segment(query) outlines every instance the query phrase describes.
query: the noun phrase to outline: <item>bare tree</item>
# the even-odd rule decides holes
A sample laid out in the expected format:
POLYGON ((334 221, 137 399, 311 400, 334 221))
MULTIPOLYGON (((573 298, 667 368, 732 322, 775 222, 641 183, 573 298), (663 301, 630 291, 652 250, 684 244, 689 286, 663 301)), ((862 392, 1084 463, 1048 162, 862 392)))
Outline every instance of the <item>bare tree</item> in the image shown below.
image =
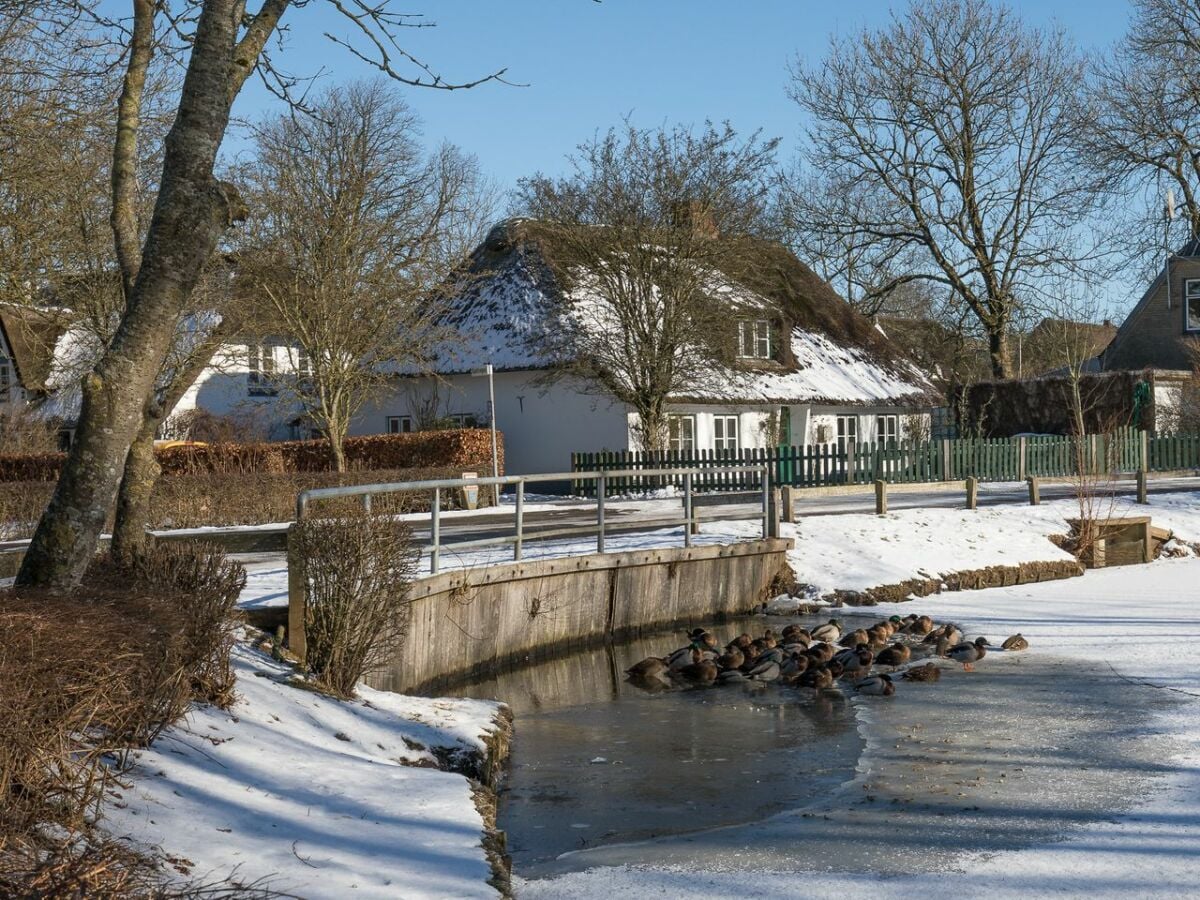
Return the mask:
POLYGON ((558 179, 540 175, 521 181, 519 201, 522 211, 533 217, 564 300, 546 333, 538 336, 540 351, 558 362, 552 377, 582 376, 581 381, 626 404, 636 413, 635 434, 643 449, 664 449, 668 435, 667 401, 710 379, 716 364, 733 357, 736 343, 728 305, 712 295, 725 269, 738 259, 738 241, 764 227, 776 141, 740 137, 731 126, 642 130, 628 123, 581 145, 572 160, 573 173, 558 179))
POLYGON ((1096 186, 1076 162, 1072 95, 1083 71, 1076 52, 1060 33, 1039 31, 1023 24, 1009 9, 979 0, 919 0, 882 30, 865 30, 849 39, 832 38, 826 59, 817 66, 793 65, 790 95, 811 118, 806 159, 809 170, 833 184, 866 193, 870 203, 843 203, 847 219, 827 225, 857 245, 872 245, 888 259, 916 249, 914 268, 895 277, 941 284, 954 302, 969 310, 986 334, 994 375, 1010 376, 1009 331, 1020 304, 1038 294, 1046 277, 1077 270, 1095 257, 1091 248, 1082 247, 1077 227, 1091 211, 1096 186))
MULTIPOLYGON (((91 17, 102 37, 116 47, 126 77, 117 104, 117 129, 113 145, 111 218, 125 292, 125 308, 115 334, 82 386, 82 408, 75 440, 52 499, 34 535, 16 581, 64 589, 78 582, 87 566, 120 483, 128 451, 142 426, 181 316, 204 269, 230 225, 245 218, 247 210, 237 188, 214 175, 233 104, 248 77, 257 71, 280 96, 291 98, 296 81, 281 74, 268 47, 284 15, 294 5, 302 12, 317 5, 284 0, 262 0, 255 10, 241 0, 196 0, 178 3, 131 0, 131 20, 106 23, 85 0, 49 0, 38 9, 43 16, 68 18, 91 17), (165 141, 162 171, 153 212, 142 237, 129 207, 136 196, 129 163, 137 157, 145 83, 156 52, 173 45, 186 62, 173 123, 165 141)), ((349 4, 328 0, 358 37, 357 42, 333 39, 394 79, 418 86, 445 89, 471 86, 450 84, 400 47, 398 31, 424 20, 392 10, 388 4, 349 4)))
POLYGON ((1082 152, 1089 164, 1103 168, 1111 191, 1124 205, 1137 190, 1144 191, 1148 203, 1134 212, 1134 221, 1120 231, 1134 242, 1128 249, 1136 256, 1152 259, 1155 270, 1160 266, 1164 234, 1146 224, 1162 222, 1162 206, 1168 189, 1175 194, 1183 235, 1166 235, 1167 242, 1200 234, 1200 0, 1134 0, 1134 18, 1127 36, 1109 53, 1096 60, 1090 75, 1087 103, 1081 109, 1079 125, 1082 152))
POLYGON ((256 211, 248 244, 241 255, 250 274, 248 290, 261 293, 263 310, 256 331, 281 338, 292 347, 291 370, 276 377, 281 394, 292 398, 329 441, 336 471, 345 470, 343 443, 355 414, 400 372, 421 370, 450 334, 438 324, 443 306, 435 300, 435 288, 481 237, 483 199, 476 161, 448 145, 429 156, 418 143, 419 122, 386 82, 375 81, 330 90, 313 100, 311 117, 281 116, 258 130, 257 160, 247 174, 256 211))

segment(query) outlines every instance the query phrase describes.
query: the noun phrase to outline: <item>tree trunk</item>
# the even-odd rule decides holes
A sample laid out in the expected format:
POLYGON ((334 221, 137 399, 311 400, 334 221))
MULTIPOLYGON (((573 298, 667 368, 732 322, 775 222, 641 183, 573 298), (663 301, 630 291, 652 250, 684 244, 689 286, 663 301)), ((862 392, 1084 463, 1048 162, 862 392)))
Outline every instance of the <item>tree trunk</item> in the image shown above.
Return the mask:
POLYGON ((344 447, 344 435, 342 431, 337 429, 330 429, 329 434, 329 439, 333 466, 335 472, 342 473, 346 471, 346 463, 344 447))
POLYGON ((1011 358, 1007 330, 1004 326, 989 330, 989 352, 993 376, 1000 379, 1012 378, 1011 365, 1011 358))
POLYGON ((129 449, 142 424, 144 409, 175 333, 176 322, 218 240, 232 220, 244 215, 236 190, 215 180, 213 173, 217 152, 226 130, 235 77, 233 57, 241 6, 236 0, 207 0, 201 8, 176 119, 166 142, 162 182, 143 253, 142 264, 119 329, 92 373, 83 380, 81 413, 76 436, 51 501, 38 526, 16 579, 18 585, 37 585, 63 590, 78 584, 94 554, 100 534, 113 503, 129 449))
POLYGON ((122 559, 130 558, 145 546, 150 500, 161 470, 154 453, 154 440, 156 431, 161 419, 155 416, 147 416, 128 452, 118 495, 116 517, 112 537, 112 553, 114 557, 122 559))

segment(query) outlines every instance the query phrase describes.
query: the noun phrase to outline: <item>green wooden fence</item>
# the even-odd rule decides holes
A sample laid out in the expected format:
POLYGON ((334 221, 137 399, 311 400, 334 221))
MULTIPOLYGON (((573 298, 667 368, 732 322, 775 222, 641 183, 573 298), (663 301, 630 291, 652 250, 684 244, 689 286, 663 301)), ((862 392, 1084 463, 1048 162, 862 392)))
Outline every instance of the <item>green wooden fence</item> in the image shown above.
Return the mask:
MULTIPOLYGON (((968 438, 938 441, 808 445, 723 451, 706 450, 649 452, 611 451, 571 454, 572 472, 633 470, 635 474, 612 477, 605 482, 607 496, 639 493, 681 483, 681 479, 636 475, 638 469, 689 467, 701 470, 692 477, 695 491, 743 491, 760 489, 757 473, 704 472, 724 465, 769 463, 773 484, 806 487, 871 483, 879 479, 892 483, 926 483, 975 477, 984 481, 1018 481, 1028 477, 1074 477, 1080 472, 1132 473, 1143 467, 1154 472, 1200 469, 1200 435, 1157 435, 1128 428, 1111 434, 1084 436, 1034 436, 1015 438, 968 438)), ((578 494, 596 490, 591 482, 576 482, 575 489, 578 494)))

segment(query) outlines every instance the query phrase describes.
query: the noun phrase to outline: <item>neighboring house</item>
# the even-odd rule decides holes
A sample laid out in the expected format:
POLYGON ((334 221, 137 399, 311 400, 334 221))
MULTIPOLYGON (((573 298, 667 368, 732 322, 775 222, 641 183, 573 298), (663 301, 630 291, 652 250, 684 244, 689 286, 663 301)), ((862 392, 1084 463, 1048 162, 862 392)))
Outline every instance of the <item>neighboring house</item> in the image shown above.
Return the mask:
POLYGON ((46 382, 50 367, 51 352, 61 328, 50 313, 18 306, 0 304, 0 409, 9 410, 25 407, 29 402, 43 395, 47 388, 46 382))
MULTIPOLYGON (((879 331, 782 245, 756 241, 742 269, 754 274, 736 279, 718 273, 712 291, 729 305, 729 337, 737 346, 738 363, 672 398, 669 447, 672 451, 729 451, 783 444, 834 444, 919 437, 928 429, 928 411, 938 400, 930 379, 879 331)), ((542 337, 561 317, 561 304, 578 302, 578 297, 562 297, 543 255, 547 250, 533 223, 515 221, 498 225, 474 253, 465 287, 451 295, 448 320, 462 340, 438 353, 433 375, 398 375, 395 390, 383 395, 360 414, 351 429, 354 434, 413 431, 432 421, 486 425, 488 418, 488 379, 474 375, 490 363, 494 371, 497 428, 504 434, 507 471, 515 473, 567 471, 571 452, 636 449, 633 412, 578 376, 549 378, 556 362, 548 357, 542 337)))

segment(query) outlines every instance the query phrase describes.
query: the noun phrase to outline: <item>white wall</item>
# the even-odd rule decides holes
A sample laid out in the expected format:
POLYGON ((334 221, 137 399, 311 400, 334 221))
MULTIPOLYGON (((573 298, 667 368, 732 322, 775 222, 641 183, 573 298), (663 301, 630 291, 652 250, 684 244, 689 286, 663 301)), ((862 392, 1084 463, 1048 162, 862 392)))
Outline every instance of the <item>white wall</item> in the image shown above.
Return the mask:
MULTIPOLYGON (((536 372, 499 372, 494 375, 497 427, 503 434, 507 473, 570 472, 570 453, 577 451, 620 450, 628 448, 628 432, 624 407, 596 396, 578 392, 566 381, 547 387, 535 383, 536 372)), ((439 415, 473 414, 481 426, 487 426, 488 378, 454 374, 438 382, 428 378, 398 378, 397 387, 363 410, 352 425, 351 435, 386 433, 388 416, 414 415, 417 407, 428 400, 437 383, 439 415)))
MULTIPOLYGON (((198 409, 219 417, 228 417, 240 420, 248 427, 262 432, 268 438, 278 440, 292 438, 290 423, 298 417, 300 410, 286 390, 275 395, 251 393, 248 347, 242 343, 223 346, 215 355, 211 365, 207 367, 175 406, 171 416, 198 409)), ((276 373, 283 374, 293 371, 294 358, 285 346, 271 347, 276 373)))
POLYGON ((821 426, 826 426, 829 436, 827 443, 834 443, 837 439, 837 418, 841 415, 854 415, 857 419, 858 442, 874 442, 878 436, 878 415, 895 415, 899 417, 899 439, 906 440, 921 436, 912 433, 909 417, 917 415, 924 424, 924 431, 928 431, 930 415, 928 410, 915 411, 902 408, 880 406, 868 408, 809 407, 806 414, 798 415, 793 407, 793 444, 813 444, 824 443, 818 439, 821 426), (796 424, 801 417, 805 420, 804 429, 796 429, 796 424))

